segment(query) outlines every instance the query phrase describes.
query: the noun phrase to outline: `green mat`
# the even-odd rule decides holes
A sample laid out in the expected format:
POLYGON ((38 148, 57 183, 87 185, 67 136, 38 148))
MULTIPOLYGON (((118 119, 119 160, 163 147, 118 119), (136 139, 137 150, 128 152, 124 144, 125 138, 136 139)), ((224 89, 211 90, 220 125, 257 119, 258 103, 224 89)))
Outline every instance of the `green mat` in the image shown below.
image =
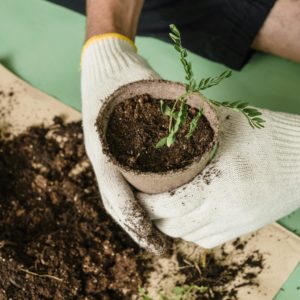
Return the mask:
MULTIPOLYGON (((0 0, 0 62, 19 76, 46 93, 50 94, 76 109, 80 110, 80 87, 79 80, 80 76, 79 65, 81 48, 84 38, 85 20, 83 16, 54 5, 43 0, 0 0)), ((270 109, 300 114, 300 65, 273 56, 256 53, 246 67, 240 72, 234 72, 233 77, 227 80, 219 86, 208 91, 206 95, 222 100, 243 100, 249 102, 253 105, 270 109)), ((139 51, 162 76, 167 79, 180 81, 184 81, 184 75, 178 62, 177 55, 170 45, 151 38, 137 38, 137 44, 139 51)), ((295 300, 300 299, 300 272, 300 266, 298 266, 277 296, 275 300, 295 300)), ((190 54, 196 76, 200 78, 219 74, 225 67, 202 58, 194 54, 190 54)), ((300 235, 300 210, 280 220, 281 224, 300 235)))

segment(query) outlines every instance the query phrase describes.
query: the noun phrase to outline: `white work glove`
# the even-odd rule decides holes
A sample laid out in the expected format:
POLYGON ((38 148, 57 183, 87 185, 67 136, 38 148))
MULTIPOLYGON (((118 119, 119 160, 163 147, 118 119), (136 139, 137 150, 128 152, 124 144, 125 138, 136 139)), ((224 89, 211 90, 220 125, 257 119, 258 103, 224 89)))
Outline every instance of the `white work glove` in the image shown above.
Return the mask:
POLYGON ((149 217, 136 200, 130 187, 123 177, 107 160, 102 152, 101 145, 96 129, 95 124, 97 116, 104 99, 105 99, 118 88, 123 85, 138 80, 159 78, 158 74, 154 72, 144 59, 137 54, 133 42, 123 36, 116 34, 108 34, 100 36, 94 37, 87 42, 83 50, 81 66, 82 72, 81 76, 82 106, 83 125, 85 145, 88 156, 93 166, 97 179, 104 206, 109 213, 137 243, 141 246, 154 253, 159 254, 163 253, 167 247, 167 238, 154 227, 149 217))
POLYGON ((170 193, 165 193, 157 195, 148 195, 140 193, 138 196, 142 204, 161 231, 170 236, 177 237, 193 242, 205 248, 211 248, 242 235, 255 230, 288 214, 300 207, 300 116, 262 110, 263 114, 262 118, 266 121, 264 129, 252 129, 242 114, 225 108, 217 108, 221 126, 220 144, 216 155, 209 165, 195 179, 170 193))

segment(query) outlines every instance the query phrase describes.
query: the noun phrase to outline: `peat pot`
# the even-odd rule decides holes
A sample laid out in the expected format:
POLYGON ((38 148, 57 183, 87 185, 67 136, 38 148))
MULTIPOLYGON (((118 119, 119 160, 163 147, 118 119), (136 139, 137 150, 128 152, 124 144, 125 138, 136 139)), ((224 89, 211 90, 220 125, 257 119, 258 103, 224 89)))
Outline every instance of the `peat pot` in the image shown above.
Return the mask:
POLYGON ((110 152, 106 139, 106 132, 108 121, 113 110, 116 105, 125 100, 138 95, 148 94, 155 99, 165 99, 174 100, 185 92, 185 86, 180 83, 163 80, 141 80, 123 86, 118 89, 105 100, 101 108, 96 122, 99 135, 105 155, 109 158, 110 163, 114 164, 119 170, 131 185, 140 191, 152 194, 170 191, 190 181, 203 170, 213 156, 217 146, 218 142, 219 122, 215 110, 208 102, 204 101, 204 97, 197 93, 192 94, 188 99, 188 103, 191 107, 202 108, 205 116, 214 132, 214 136, 212 141, 208 146, 207 151, 200 157, 195 157, 194 161, 190 164, 181 169, 171 170, 159 173, 149 172, 143 172, 131 169, 127 166, 122 166, 110 152))

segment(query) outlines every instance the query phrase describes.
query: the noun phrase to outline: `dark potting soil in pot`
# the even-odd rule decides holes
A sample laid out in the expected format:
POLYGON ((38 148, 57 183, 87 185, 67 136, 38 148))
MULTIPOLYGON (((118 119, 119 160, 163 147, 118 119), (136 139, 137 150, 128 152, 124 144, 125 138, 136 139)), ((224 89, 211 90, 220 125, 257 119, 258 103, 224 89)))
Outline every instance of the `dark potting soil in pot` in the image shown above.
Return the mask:
MULTIPOLYGON (((186 136, 189 130, 189 124, 197 112, 196 108, 189 108, 187 121, 181 128, 176 136, 176 142, 170 147, 165 146, 157 150, 155 146, 160 139, 168 135, 169 122, 169 118, 162 114, 160 107, 160 100, 151 98, 148 94, 144 94, 124 101, 115 106, 109 120, 106 135, 107 142, 110 153, 114 156, 119 163, 132 169, 147 172, 161 172, 178 169, 186 166, 190 164, 197 158, 202 156, 211 144, 214 136, 214 132, 206 118, 202 116, 191 138, 187 139, 186 136)), ((174 102, 171 100, 162 100, 171 107, 174 102)))
MULTIPOLYGON (((81 122, 64 124, 60 118, 55 118, 53 124, 47 127, 41 126, 31 127, 18 136, 6 135, 10 140, 0 140, 0 300, 38 300, 42 299, 69 300, 77 299, 82 300, 127 300, 136 298, 140 286, 147 288, 149 274, 156 267, 160 267, 153 256, 148 255, 134 243, 126 233, 112 220, 103 207, 92 168, 85 153, 81 122)), ((229 254, 223 251, 220 258, 215 258, 213 253, 209 254, 205 268, 199 273, 196 268, 187 267, 188 259, 177 254, 175 258, 179 265, 176 271, 167 274, 171 279, 178 272, 186 277, 183 282, 177 284, 208 286, 207 292, 197 295, 194 299, 234 299, 239 287, 228 290, 227 285, 240 275, 244 277, 240 285, 257 285, 256 278, 263 268, 263 257, 258 251, 237 264, 228 264, 223 261, 229 254)), ((237 239, 233 245, 237 251, 242 251, 244 244, 237 239)), ((178 251, 174 248, 165 258, 171 259, 178 251)))

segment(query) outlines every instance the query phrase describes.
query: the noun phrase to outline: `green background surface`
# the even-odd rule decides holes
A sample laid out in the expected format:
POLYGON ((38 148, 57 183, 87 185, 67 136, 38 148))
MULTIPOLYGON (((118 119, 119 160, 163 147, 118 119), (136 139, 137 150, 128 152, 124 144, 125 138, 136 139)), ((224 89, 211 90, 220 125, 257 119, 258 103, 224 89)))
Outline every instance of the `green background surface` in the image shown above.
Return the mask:
MULTIPOLYGON (((85 20, 83 16, 42 0, 0 0, 0 62, 19 76, 34 86, 80 111, 80 53, 84 38, 85 20)), ((253 57, 248 65, 240 72, 234 72, 233 76, 218 87, 208 90, 206 95, 222 100, 243 100, 249 102, 253 105, 279 111, 283 111, 300 114, 300 65, 274 56, 257 53, 253 57)), ((143 38, 137 37, 138 52, 147 59, 154 69, 163 77, 171 80, 184 81, 184 76, 176 54, 169 44, 150 38, 143 38)), ((300 299, 300 272, 300 265, 291 275, 276 297, 276 300, 295 300, 300 299)), ((194 54, 190 54, 196 76, 200 78, 218 74, 226 68, 222 65, 211 62, 194 54)), ((300 209, 279 221, 282 225, 300 235, 300 209)))

